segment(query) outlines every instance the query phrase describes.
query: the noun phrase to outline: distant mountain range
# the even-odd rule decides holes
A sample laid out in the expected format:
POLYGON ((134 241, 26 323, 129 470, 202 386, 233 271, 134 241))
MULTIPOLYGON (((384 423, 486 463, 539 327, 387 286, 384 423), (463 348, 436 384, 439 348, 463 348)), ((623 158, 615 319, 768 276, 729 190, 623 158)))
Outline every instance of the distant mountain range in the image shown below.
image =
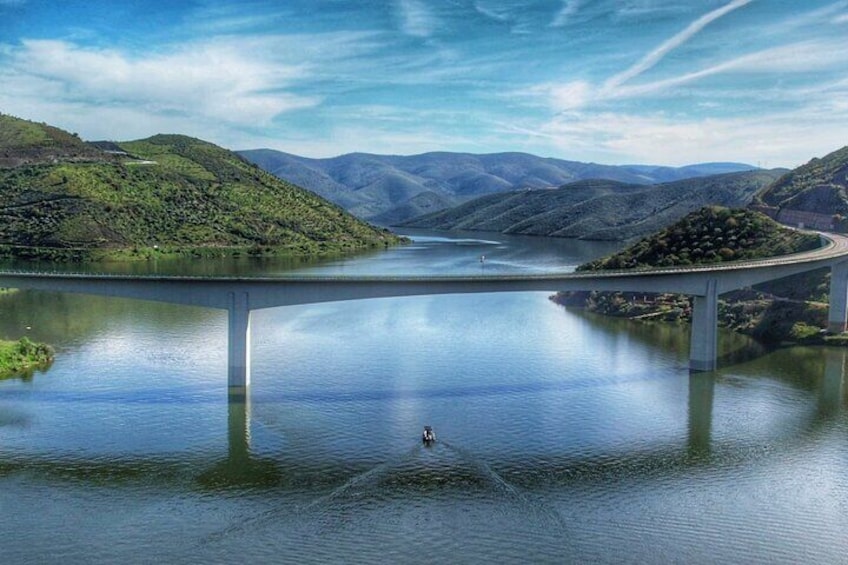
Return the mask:
POLYGON ((180 135, 159 135, 140 141, 86 143, 77 136, 54 127, 0 114, 0 255, 67 259, 143 257, 158 246, 158 253, 262 253, 309 254, 337 252, 396 242, 393 236, 347 214, 343 208, 376 223, 448 229, 467 229, 590 239, 629 240, 655 232, 703 206, 756 207, 783 222, 827 229, 848 229, 848 146, 791 171, 744 170, 750 166, 733 163, 715 163, 676 168, 639 165, 609 166, 543 158, 521 153, 488 154, 432 153, 407 157, 353 154, 327 159, 311 159, 269 150, 244 151, 237 154, 204 141, 180 135))
POLYGON ((550 188, 585 179, 605 179, 633 185, 648 185, 710 175, 753 170, 753 166, 737 163, 709 163, 678 167, 639 165, 614 166, 539 157, 524 153, 475 154, 438 152, 409 156, 397 156, 356 153, 323 159, 313 159, 267 149, 238 151, 245 158, 278 177, 308 189, 341 206, 358 217, 382 225, 394 225, 425 214, 452 207, 478 197, 528 188, 550 188))
POLYGON ((490 195, 472 200, 464 204, 404 222, 403 226, 437 229, 453 229, 494 231, 517 234, 564 237, 600 240, 627 240, 646 236, 705 206, 746 207, 758 192, 778 179, 783 171, 761 170, 694 178, 648 186, 604 180, 580 181, 554 189, 530 189, 490 195))

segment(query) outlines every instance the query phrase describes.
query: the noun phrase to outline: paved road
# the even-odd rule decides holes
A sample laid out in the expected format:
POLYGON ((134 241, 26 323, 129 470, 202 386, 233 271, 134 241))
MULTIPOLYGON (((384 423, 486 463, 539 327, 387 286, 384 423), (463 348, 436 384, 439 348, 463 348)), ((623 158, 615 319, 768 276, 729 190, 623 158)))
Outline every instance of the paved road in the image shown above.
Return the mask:
POLYGON ((583 290, 612 290, 642 292, 672 292, 700 296, 713 291, 706 288, 708 284, 721 293, 821 267, 828 267, 848 260, 848 237, 836 234, 822 234, 827 245, 812 251, 752 261, 740 261, 705 265, 567 273, 518 275, 406 276, 346 276, 300 275, 267 277, 139 275, 10 271, 0 272, 0 286, 97 294, 230 309, 233 293, 250 293, 249 309, 255 309, 296 304, 379 297, 480 292, 583 290))

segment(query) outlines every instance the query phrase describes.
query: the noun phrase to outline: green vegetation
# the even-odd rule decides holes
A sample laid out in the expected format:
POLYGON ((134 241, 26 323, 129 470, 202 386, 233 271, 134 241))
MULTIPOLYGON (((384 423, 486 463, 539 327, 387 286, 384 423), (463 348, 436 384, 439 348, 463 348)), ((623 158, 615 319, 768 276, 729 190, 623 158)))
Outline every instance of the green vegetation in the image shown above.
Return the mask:
POLYGON ((54 355, 53 349, 48 345, 31 342, 26 336, 17 341, 6 341, 0 340, 0 378, 7 378, 20 375, 30 376, 35 369, 46 369, 52 363, 54 355))
MULTIPOLYGON (((814 249, 820 245, 818 236, 788 229, 757 212, 710 207, 691 214, 675 224, 614 255, 582 265, 577 269, 582 271, 705 263, 762 258, 814 249)), ((736 291, 721 296, 718 315, 720 325, 771 343, 795 342, 816 343, 826 340, 821 329, 827 325, 827 289, 826 270, 820 270, 759 285, 753 289, 736 291)), ((588 292, 572 292, 555 294, 551 300, 568 307, 580 307, 596 313, 645 321, 685 322, 691 320, 691 299, 685 296, 670 294, 588 292)))
POLYGON ((401 225, 427 228, 496 231, 507 233, 600 240, 627 241, 645 237, 679 220, 688 214, 705 206, 746 207, 758 192, 776 180, 779 175, 774 171, 750 171, 688 179, 649 186, 629 184, 606 180, 590 180, 574 182, 553 190, 525 190, 492 194, 475 199, 455 207, 410 220, 401 225))
POLYGON ((821 246, 818 235, 789 230, 762 214, 746 210, 714 207, 707 207, 686 216, 676 223, 614 255, 579 266, 578 271, 717 263, 727 261, 755 259, 811 250, 821 246))
POLYGON ((820 158, 816 158, 786 174, 755 198, 758 203, 777 208, 782 208, 843 216, 848 215, 848 194, 845 189, 848 184, 848 146, 820 158))
POLYGON ((379 230, 355 218, 316 195, 270 175, 231 152, 204 141, 177 135, 158 135, 142 141, 108 144, 119 149, 108 153, 80 141, 77 136, 43 125, 0 115, 0 217, 0 257, 72 261, 144 259, 157 255, 221 256, 238 254, 307 256, 343 253, 395 244, 402 240, 384 230, 379 230))
POLYGON ((101 160, 105 157, 99 151, 87 145, 75 135, 45 124, 40 124, 0 114, 0 167, 14 167, 37 163, 46 163, 60 160, 71 161, 101 160))

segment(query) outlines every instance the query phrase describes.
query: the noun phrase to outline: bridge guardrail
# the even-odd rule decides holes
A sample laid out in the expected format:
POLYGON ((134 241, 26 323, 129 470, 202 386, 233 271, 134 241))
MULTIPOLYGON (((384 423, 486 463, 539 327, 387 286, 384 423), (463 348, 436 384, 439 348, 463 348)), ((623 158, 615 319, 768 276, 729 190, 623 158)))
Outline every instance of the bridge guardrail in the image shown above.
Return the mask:
POLYGON ((819 233, 828 242, 824 246, 813 250, 759 259, 679 266, 638 268, 527 275, 450 275, 424 276, 419 275, 365 276, 315 275, 294 274, 270 277, 266 276, 198 275, 173 275, 153 273, 138 274, 76 271, 31 271, 19 269, 0 270, 0 276, 16 277, 73 278, 125 280, 186 280, 231 282, 236 281, 299 282, 353 282, 394 281, 403 282, 452 281, 471 280, 475 281, 494 280, 540 280, 638 276, 646 274, 677 274, 691 272, 738 270, 832 259, 848 256, 848 238, 840 235, 819 233))

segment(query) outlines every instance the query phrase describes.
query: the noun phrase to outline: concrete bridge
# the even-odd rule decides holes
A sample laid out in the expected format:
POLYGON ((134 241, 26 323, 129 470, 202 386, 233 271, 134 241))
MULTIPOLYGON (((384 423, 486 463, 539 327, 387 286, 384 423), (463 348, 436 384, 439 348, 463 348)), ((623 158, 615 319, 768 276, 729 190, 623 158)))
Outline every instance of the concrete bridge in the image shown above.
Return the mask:
POLYGON ((824 246, 812 251, 760 260, 682 267, 541 275, 419 277, 330 277, 326 276, 240 277, 148 276, 0 271, 0 287, 92 294, 223 309, 228 310, 228 382, 231 395, 244 395, 250 382, 250 320, 252 311, 265 308, 347 300, 423 295, 504 292, 582 290, 676 293, 694 296, 689 362, 692 371, 708 371, 716 369, 717 349, 717 312, 718 296, 729 291, 824 267, 832 269, 828 331, 845 332, 848 312, 848 237, 832 234, 822 234, 824 246))

